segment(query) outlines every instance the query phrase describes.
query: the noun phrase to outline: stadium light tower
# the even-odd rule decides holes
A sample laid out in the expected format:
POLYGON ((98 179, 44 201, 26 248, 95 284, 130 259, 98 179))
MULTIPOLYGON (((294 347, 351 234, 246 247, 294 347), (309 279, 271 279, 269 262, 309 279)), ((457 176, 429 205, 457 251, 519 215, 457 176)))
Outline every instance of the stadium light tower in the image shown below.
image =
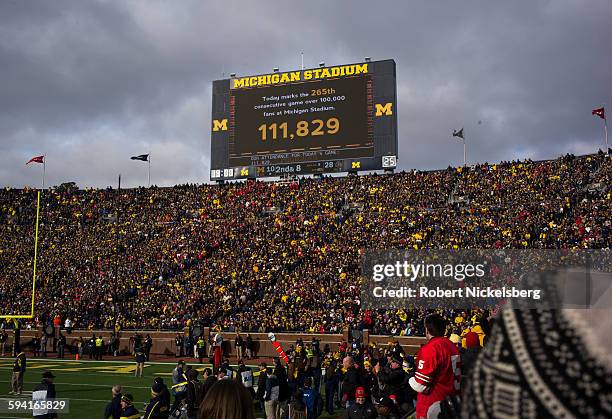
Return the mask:
POLYGON ((274 73, 278 73, 279 72, 279 68, 278 67, 274 67, 273 70, 274 73))
POLYGON ((322 60, 319 64, 320 67, 324 67, 325 66, 325 62, 323 61, 322 60))

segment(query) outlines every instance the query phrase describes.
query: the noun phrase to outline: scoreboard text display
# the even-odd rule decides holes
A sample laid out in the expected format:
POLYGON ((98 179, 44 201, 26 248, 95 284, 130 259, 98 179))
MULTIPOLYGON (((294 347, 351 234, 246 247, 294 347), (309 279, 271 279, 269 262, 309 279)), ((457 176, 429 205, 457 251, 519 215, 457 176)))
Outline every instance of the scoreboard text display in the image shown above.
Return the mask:
POLYGON ((396 167, 397 139, 395 64, 393 60, 380 61, 228 79, 213 82, 212 124, 211 131, 211 180, 250 178, 290 174, 297 175, 391 168, 396 167))

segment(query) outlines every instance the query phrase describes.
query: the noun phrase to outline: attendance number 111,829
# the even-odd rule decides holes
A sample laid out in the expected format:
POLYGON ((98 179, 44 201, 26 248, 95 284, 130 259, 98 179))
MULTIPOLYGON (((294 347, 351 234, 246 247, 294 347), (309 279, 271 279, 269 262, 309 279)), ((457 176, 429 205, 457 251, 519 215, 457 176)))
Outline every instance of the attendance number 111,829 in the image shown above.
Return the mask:
POLYGON ((321 136, 327 134, 333 135, 339 132, 340 128, 340 121, 336 118, 330 118, 325 121, 318 119, 313 120, 309 122, 303 120, 296 123, 294 132, 289 132, 288 124, 287 122, 267 124, 263 124, 258 127, 258 130, 261 134, 261 140, 265 141, 269 139, 273 140, 282 139, 294 139, 295 137, 316 136, 321 136))

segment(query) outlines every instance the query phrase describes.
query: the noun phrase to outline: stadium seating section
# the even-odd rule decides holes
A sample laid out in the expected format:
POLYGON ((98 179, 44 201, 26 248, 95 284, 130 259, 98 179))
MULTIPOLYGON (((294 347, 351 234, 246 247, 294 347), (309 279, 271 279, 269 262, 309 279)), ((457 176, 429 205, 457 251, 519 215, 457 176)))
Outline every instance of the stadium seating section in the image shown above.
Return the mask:
MULTIPOLYGON (((71 318, 75 328, 113 328, 116 310, 121 328, 178 329, 195 320, 227 330, 338 332, 347 324, 358 325, 365 317, 359 306, 360 291, 359 258, 364 249, 409 248, 607 248, 610 244, 612 159, 601 154, 577 157, 568 155, 548 162, 519 161, 427 172, 415 171, 392 174, 304 179, 292 182, 252 182, 221 185, 179 185, 167 188, 109 189, 78 189, 65 185, 44 191, 42 198, 35 320, 44 324, 49 317, 71 318)), ((0 191, 0 302, 5 314, 30 313, 36 205, 36 190, 7 189, 0 191)), ((380 311, 373 314, 374 334, 419 334, 421 325, 413 320, 423 318, 417 311, 380 311)))

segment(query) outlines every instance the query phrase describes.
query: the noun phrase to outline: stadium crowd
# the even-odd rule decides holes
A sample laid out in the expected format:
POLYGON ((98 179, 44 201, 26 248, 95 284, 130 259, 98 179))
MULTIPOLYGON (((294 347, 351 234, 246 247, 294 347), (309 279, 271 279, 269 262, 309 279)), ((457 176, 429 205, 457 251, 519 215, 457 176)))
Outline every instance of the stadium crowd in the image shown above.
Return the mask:
MULTIPOLYGON (((375 334, 427 336, 416 357, 405 354, 400 344, 362 346, 359 340, 341 342, 338 351, 299 339, 287 349, 288 361, 248 368, 241 359, 233 368, 226 359, 199 377, 199 370, 179 361, 168 384, 158 377, 151 385, 151 401, 142 408, 117 384, 104 417, 167 418, 170 412, 180 411, 185 418, 254 418, 257 409, 269 419, 290 417, 312 419, 324 412, 350 418, 398 418, 415 410, 417 417, 482 417, 501 412, 512 418, 520 411, 543 417, 561 406, 583 417, 603 417, 612 412, 592 388, 612 387, 609 368, 586 341, 590 332, 582 312, 539 310, 504 310, 491 334, 488 310, 438 309, 435 314, 416 308, 370 310, 361 307, 360 259, 366 249, 609 249, 612 214, 610 182, 612 159, 601 153, 582 157, 569 155, 548 162, 517 161, 435 171, 301 180, 283 183, 248 182, 217 186, 180 185, 172 188, 80 190, 66 184, 43 192, 34 319, 27 326, 62 325, 66 328, 149 329, 174 329, 207 324, 218 330, 245 332, 244 349, 248 358, 248 331, 338 332, 347 326, 357 329, 368 328, 375 334), (532 366, 551 393, 549 400, 532 391, 532 366), (508 397, 520 398, 521 405, 507 404, 508 397), (576 329, 585 332, 584 340, 577 337, 576 329)), ((36 205, 34 190, 4 189, 0 194, 0 299, 12 314, 29 313, 36 205)), ((134 335, 133 348, 140 378, 151 347, 150 336, 134 335)), ((26 367, 24 352, 14 353, 12 393, 20 395, 26 367)), ((202 360, 207 347, 202 339, 186 344, 177 332, 177 339, 202 360)), ((101 357, 104 346, 102 337, 91 336, 91 356, 101 357)), ((54 378, 49 372, 38 389, 49 393, 54 378)))
MULTIPOLYGON (((72 184, 44 190, 41 200, 36 288, 35 322, 39 325, 51 324, 57 317, 75 328, 178 329, 198 321, 222 330, 337 332, 347 325, 371 328, 375 333, 399 335, 424 333, 417 320, 426 314, 421 310, 379 310, 368 313, 360 308, 360 257, 366 249, 575 248, 609 248, 611 213, 610 196, 611 158, 602 153, 578 157, 569 155, 550 161, 513 161, 428 172, 413 171, 387 175, 367 175, 268 183, 252 181, 222 185, 181 185, 169 188, 105 189, 77 190, 72 184)), ((21 314, 30 312, 37 190, 4 188, 0 193, 0 298, 6 313, 21 314)), ((452 321, 457 313, 449 311, 447 317, 452 321)))

